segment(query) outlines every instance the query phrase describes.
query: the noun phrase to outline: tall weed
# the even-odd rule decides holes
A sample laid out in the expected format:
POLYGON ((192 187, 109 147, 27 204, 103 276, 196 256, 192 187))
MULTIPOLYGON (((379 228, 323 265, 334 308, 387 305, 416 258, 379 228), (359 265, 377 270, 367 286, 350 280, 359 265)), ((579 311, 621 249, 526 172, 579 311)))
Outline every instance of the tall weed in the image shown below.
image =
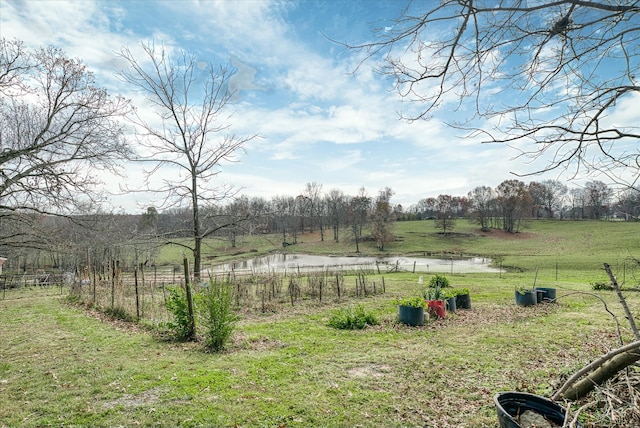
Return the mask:
POLYGON ((186 292, 181 286, 172 286, 167 287, 168 295, 166 299, 166 308, 173 315, 173 320, 166 324, 168 328, 174 332, 178 340, 186 340, 190 339, 191 331, 190 319, 186 292))
POLYGON ((377 325, 380 323, 373 314, 367 313, 362 305, 357 305, 355 309, 351 307, 339 309, 335 311, 329 321, 329 326, 339 329, 349 329, 347 330, 363 329, 368 325, 377 325))
POLYGON ((208 287, 199 294, 198 299, 200 304, 199 309, 202 320, 202 324, 206 330, 206 346, 211 350, 215 352, 223 351, 235 327, 238 317, 235 313, 232 306, 232 297, 233 285, 228 282, 219 282, 211 279, 208 287))

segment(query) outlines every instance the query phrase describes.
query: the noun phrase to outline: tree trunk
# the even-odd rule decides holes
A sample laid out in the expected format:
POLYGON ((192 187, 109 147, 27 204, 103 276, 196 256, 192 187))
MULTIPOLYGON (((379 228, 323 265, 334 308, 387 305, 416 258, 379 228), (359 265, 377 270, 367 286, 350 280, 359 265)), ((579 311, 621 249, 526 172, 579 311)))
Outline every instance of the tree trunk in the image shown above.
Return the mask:
POLYGON ((196 340, 196 330, 194 308, 190 282, 189 267, 188 259, 184 256, 183 260, 185 280, 185 288, 188 308, 189 316, 189 327, 188 340, 196 340))
POLYGON ((201 276, 201 259, 202 255, 201 251, 202 247, 202 240, 199 205, 198 184, 198 175, 194 167, 191 167, 191 197, 192 209, 193 225, 194 247, 193 251, 194 259, 194 281, 199 283, 201 276))

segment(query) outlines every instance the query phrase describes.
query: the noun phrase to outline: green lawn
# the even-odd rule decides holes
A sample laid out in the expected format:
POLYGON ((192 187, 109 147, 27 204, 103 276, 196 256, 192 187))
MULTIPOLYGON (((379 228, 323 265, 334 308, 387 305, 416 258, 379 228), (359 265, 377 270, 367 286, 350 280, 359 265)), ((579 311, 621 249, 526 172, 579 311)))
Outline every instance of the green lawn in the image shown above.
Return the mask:
MULTIPOLYGON (((418 274, 405 273, 385 274, 386 294, 320 306, 310 301, 276 313, 243 313, 228 350, 221 354, 206 353, 201 343, 165 343, 146 328, 105 320, 103 316, 63 303, 59 289, 8 289, 0 306, 0 426, 115 426, 330 427, 359 426, 496 427, 497 420, 492 398, 498 391, 519 390, 550 396, 570 374, 617 344, 615 323, 596 296, 573 291, 592 292, 589 280, 605 280, 601 262, 619 263, 629 254, 640 254, 637 233, 640 224, 573 222, 534 222, 518 237, 481 236, 473 226, 459 224, 455 231, 474 233, 466 238, 438 236, 430 222, 398 223, 396 233, 404 239, 388 250, 398 254, 406 244, 406 253, 450 251, 503 256, 502 263, 520 269, 500 274, 448 275, 452 285, 471 288, 472 310, 452 313, 444 320, 413 328, 398 324, 393 299, 419 293, 418 274), (381 324, 361 331, 338 331, 326 325, 334 310, 359 303, 379 317, 381 324), (513 296, 516 285, 531 286, 538 267, 538 285, 558 286, 559 304, 523 308, 515 306, 513 296), (593 251, 581 251, 586 241, 593 251), (562 274, 555 280, 555 263, 562 274), (619 245, 606 245, 613 238, 619 245)), ((613 292, 596 291, 620 319, 626 341, 632 338, 613 292)), ((586 426, 608 426, 595 409, 584 414, 586 426)), ((640 295, 629 291, 627 300, 635 314, 640 307, 640 295)), ((296 252, 319 246, 316 241, 301 239, 296 252)))
MULTIPOLYGON (((439 234, 432 220, 424 221, 398 222, 394 225, 395 242, 387 246, 384 252, 379 251, 373 242, 360 243, 361 255, 420 255, 424 254, 467 255, 477 255, 493 258, 496 265, 527 273, 532 280, 537 269, 539 281, 554 282, 585 283, 607 280, 601 266, 605 262, 618 269, 622 280, 634 281, 632 277, 626 278, 625 264, 630 256, 638 257, 640 253, 640 222, 577 221, 565 220, 530 220, 524 224, 520 233, 506 234, 498 230, 483 233, 477 225, 466 220, 458 220, 452 234, 445 236, 439 234)), ((340 243, 333 242, 331 231, 325 232, 325 240, 321 242, 319 233, 298 235, 298 244, 283 248, 281 235, 256 235, 240 237, 236 248, 231 248, 227 241, 214 239, 208 240, 204 250, 205 264, 212 264, 226 260, 263 255, 271 251, 281 251, 317 254, 355 255, 355 245, 347 229, 340 234, 340 243)), ((181 265, 183 248, 174 245, 164 247, 158 256, 158 264, 181 265)))

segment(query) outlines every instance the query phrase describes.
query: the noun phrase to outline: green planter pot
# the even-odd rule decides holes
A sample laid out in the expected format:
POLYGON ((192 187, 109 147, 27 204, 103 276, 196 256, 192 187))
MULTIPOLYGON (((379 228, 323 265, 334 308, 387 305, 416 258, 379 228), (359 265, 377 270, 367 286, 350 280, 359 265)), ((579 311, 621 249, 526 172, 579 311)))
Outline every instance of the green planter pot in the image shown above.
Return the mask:
POLYGON ((402 306, 398 306, 398 311, 399 321, 405 324, 412 326, 420 326, 424 324, 424 307, 420 307, 402 306))
POLYGON ((523 292, 519 292, 517 289, 515 292, 515 297, 516 305, 521 306, 532 306, 537 304, 537 292, 533 290, 526 290, 523 292))

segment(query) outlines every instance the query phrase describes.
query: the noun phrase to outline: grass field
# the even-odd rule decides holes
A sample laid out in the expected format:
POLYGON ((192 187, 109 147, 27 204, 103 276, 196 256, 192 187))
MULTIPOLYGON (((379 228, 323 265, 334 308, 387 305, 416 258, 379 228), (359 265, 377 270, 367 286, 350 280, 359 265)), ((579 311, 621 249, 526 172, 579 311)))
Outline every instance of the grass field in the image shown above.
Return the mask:
MULTIPOLYGON (((244 312, 228 349, 220 354, 206 353, 202 344, 165 342, 147 328, 108 320, 101 314, 65 304, 58 289, 8 289, 0 305, 0 426, 127 426, 352 427, 359 426, 496 427, 497 423, 492 397, 498 391, 515 390, 550 396, 570 374, 617 344, 615 324, 596 295, 619 317, 626 341, 632 337, 613 293, 605 291, 577 295, 574 291, 591 292, 590 282, 607 280, 601 263, 611 263, 620 277, 622 262, 630 255, 640 255, 640 223, 534 222, 518 236, 502 236, 496 231, 483 237, 472 224, 459 224, 453 237, 440 237, 430 222, 397 223, 396 234, 402 238, 388 249, 389 253, 451 252, 499 257, 504 266, 518 267, 503 274, 470 274, 449 276, 453 286, 468 287, 472 295, 472 310, 450 313, 445 320, 430 322, 423 327, 408 327, 397 323, 394 299, 419 292, 418 274, 400 273, 385 275, 387 294, 321 306, 309 302, 278 313, 257 314, 244 312), (337 330, 326 326, 334 310, 360 303, 380 319, 380 325, 357 331, 337 330), (558 287, 559 303, 525 308, 515 306, 513 296, 515 286, 531 286, 538 268, 538 285, 558 287)), ((294 251, 348 254, 350 243, 340 244, 341 251, 329 251, 332 243, 322 244, 309 235, 301 235, 294 251)), ((585 426, 613 426, 596 409, 583 414, 585 426)), ((241 246, 259 254, 276 248, 247 239, 241 246)), ((640 296, 630 291, 627 298, 634 313, 640 308, 640 296)), ((211 243, 210 252, 224 257, 224 247, 211 243)), ((625 267, 626 283, 632 285, 631 270, 625 267)), ((366 252, 375 254, 376 250, 367 243, 366 252)))

